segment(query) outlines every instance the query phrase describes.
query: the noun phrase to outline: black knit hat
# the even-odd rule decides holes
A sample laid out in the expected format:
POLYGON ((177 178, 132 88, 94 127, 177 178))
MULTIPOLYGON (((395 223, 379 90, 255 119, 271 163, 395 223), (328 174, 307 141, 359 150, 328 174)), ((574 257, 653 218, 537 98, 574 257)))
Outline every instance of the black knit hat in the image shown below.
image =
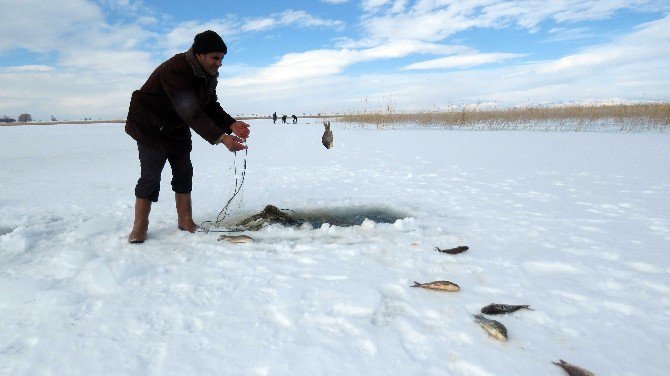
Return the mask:
POLYGON ((203 32, 196 35, 192 47, 193 53, 198 54, 204 54, 212 52, 221 52, 226 55, 227 51, 227 46, 219 35, 215 32, 211 30, 208 30, 203 32))

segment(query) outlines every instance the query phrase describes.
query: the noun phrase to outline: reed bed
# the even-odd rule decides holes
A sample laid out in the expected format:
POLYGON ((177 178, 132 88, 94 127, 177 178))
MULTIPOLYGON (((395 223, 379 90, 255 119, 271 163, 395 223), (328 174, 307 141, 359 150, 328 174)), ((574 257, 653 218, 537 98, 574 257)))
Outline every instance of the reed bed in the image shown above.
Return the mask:
POLYGON ((380 110, 340 115, 337 120, 350 123, 371 124, 381 128, 394 127, 408 124, 424 126, 440 126, 451 128, 496 130, 501 129, 548 130, 567 130, 578 131, 582 130, 617 129, 621 131, 665 131, 670 125, 670 103, 645 103, 640 104, 575 105, 557 106, 536 106, 503 109, 472 107, 465 106, 458 110, 413 112, 395 112, 389 105, 380 110))

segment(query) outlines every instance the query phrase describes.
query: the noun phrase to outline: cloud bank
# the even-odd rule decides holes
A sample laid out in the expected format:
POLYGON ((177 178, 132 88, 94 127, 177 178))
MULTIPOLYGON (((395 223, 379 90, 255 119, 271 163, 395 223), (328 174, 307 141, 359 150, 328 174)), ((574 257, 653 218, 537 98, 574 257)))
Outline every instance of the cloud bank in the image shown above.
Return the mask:
POLYGON ((670 100, 670 74, 665 66, 670 59, 670 19, 668 6, 651 1, 634 0, 613 2, 570 0, 551 2, 529 0, 525 1, 367 0, 357 3, 340 0, 321 0, 325 7, 355 9, 359 14, 355 18, 321 17, 302 9, 287 9, 262 16, 247 17, 231 12, 209 20, 178 20, 148 8, 140 2, 121 0, 98 1, 62 0, 57 5, 33 0, 3 0, 0 28, 0 116, 31 112, 36 119, 45 119, 54 113, 60 118, 124 118, 131 92, 140 87, 154 68, 167 57, 187 49, 196 33, 209 28, 225 35, 227 40, 263 40, 291 29, 331 35, 320 41, 321 47, 302 49, 300 44, 262 64, 252 60, 223 67, 219 97, 233 114, 264 114, 279 110, 297 114, 351 111, 392 102, 396 109, 433 109, 469 103, 486 102, 506 106, 543 103, 620 100, 670 100), (530 35, 544 33, 547 46, 557 41, 594 40, 554 58, 539 58, 532 48, 523 53, 471 46, 462 36, 471 31, 494 33, 504 29, 524 30, 530 35), (598 38, 584 21, 605 21, 621 10, 642 10, 659 15, 653 20, 607 38, 598 38))

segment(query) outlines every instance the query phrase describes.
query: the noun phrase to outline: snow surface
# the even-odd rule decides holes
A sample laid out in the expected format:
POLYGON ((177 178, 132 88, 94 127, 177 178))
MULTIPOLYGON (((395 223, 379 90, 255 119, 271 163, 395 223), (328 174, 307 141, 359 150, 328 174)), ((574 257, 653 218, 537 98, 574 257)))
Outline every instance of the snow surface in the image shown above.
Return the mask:
MULTIPOLYGON (((326 150, 320 143, 323 127, 309 120, 298 125, 277 125, 261 120, 252 122, 245 184, 231 218, 256 214, 267 204, 330 218, 376 217, 348 227, 325 224, 290 229, 275 225, 248 234, 256 240, 250 244, 217 243, 218 232, 190 234, 178 231, 168 166, 165 170, 160 201, 152 207, 149 239, 143 245, 128 245, 138 167, 136 146, 119 124, 0 127, 0 374, 5 375, 469 375, 565 375, 552 361, 563 359, 600 375, 667 375, 670 364, 670 135, 662 133, 477 131, 452 131, 414 127, 384 131, 333 123, 334 149, 326 150), (507 343, 490 338, 471 316, 490 303, 530 304, 533 309, 495 317, 510 331, 507 343), (426 282, 444 279, 460 284, 461 292, 449 293, 412 288, 413 281, 426 282), (468 244, 470 251, 454 257, 433 250, 468 244)), ((215 218, 234 190, 234 160, 239 178, 245 155, 210 146, 194 135, 194 216, 197 223, 215 218)))

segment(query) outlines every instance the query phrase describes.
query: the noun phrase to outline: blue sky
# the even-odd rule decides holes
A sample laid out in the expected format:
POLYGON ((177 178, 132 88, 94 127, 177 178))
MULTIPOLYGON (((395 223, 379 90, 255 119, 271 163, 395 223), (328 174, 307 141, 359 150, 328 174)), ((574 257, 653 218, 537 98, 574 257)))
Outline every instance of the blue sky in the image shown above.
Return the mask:
POLYGON ((281 113, 296 114, 372 110, 390 105, 398 111, 439 110, 473 104, 500 107, 542 104, 670 100, 670 72, 666 67, 670 58, 670 1, 622 0, 499 1, 487 0, 376 0, 248 1, 62 0, 56 1, 0 0, 0 115, 17 116, 25 111, 41 119, 124 118, 131 92, 140 87, 154 68, 170 56, 188 49, 195 34, 208 28, 217 31, 230 47, 220 74, 218 94, 223 105, 232 115, 281 113))

